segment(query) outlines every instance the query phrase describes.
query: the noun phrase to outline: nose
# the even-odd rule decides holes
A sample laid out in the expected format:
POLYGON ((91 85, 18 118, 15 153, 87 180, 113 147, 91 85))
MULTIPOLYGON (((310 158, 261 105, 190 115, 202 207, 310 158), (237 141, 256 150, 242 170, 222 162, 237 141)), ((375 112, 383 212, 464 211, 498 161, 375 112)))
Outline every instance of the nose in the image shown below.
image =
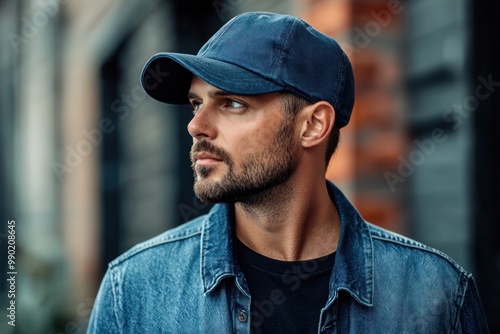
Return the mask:
POLYGON ((210 109, 204 106, 197 111, 189 123, 187 127, 189 133, 193 138, 200 139, 205 138, 214 139, 216 135, 216 131, 213 125, 213 120, 211 114, 212 113, 210 109))

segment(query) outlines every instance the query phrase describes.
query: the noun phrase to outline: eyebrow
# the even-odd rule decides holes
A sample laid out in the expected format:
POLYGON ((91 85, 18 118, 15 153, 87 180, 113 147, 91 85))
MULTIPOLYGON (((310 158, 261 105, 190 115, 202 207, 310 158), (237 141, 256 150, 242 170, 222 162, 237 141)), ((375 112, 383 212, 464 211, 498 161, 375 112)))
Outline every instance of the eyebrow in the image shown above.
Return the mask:
MULTIPOLYGON (((208 96, 211 97, 223 96, 222 97, 238 95, 238 94, 231 93, 221 90, 212 90, 208 92, 208 96)), ((187 99, 192 99, 199 98, 199 96, 195 93, 191 91, 189 91, 187 97, 189 98, 187 99)))

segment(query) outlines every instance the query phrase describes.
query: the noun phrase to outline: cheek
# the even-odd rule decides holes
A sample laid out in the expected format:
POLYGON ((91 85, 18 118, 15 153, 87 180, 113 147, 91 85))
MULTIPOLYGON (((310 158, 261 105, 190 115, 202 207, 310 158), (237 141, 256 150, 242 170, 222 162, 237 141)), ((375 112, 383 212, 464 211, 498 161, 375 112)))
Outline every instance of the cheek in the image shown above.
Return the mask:
POLYGON ((230 155, 236 165, 249 159, 252 157, 256 157, 274 150, 276 136, 280 127, 282 120, 281 118, 268 116, 253 120, 243 125, 241 120, 236 124, 229 122, 222 127, 223 131, 219 131, 221 142, 225 149, 230 155))
POLYGON ((259 129, 243 133, 241 132, 234 136, 228 142, 227 149, 235 164, 239 165, 246 162, 250 159, 261 159, 258 157, 270 151, 268 150, 273 150, 274 132, 273 135, 262 129, 259 129))

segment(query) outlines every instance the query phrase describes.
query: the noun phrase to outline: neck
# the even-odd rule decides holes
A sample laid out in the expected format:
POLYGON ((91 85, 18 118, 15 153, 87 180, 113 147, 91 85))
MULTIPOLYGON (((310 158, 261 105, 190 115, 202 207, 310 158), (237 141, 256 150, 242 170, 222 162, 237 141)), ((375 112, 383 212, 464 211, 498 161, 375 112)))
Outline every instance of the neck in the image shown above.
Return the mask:
POLYGON ((340 221, 338 213, 329 196, 325 180, 323 177, 311 180, 310 176, 307 180, 298 180, 295 175, 288 181, 244 203, 239 202, 235 204, 236 235, 241 242, 262 255, 279 260, 290 261, 306 260, 316 258, 330 254, 336 250, 340 231, 340 221))

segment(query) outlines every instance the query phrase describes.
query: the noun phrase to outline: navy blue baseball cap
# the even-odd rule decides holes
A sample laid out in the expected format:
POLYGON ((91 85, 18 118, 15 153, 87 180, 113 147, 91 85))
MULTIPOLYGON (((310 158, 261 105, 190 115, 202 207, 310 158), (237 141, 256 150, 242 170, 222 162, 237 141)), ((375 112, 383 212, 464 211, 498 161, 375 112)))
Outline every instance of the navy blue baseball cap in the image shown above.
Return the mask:
POLYGON ((194 75, 217 88, 230 93, 240 95, 256 95, 283 91, 291 93, 313 103, 320 101, 328 101, 336 110, 336 126, 343 127, 349 122, 354 102, 354 81, 352 69, 349 59, 334 39, 316 30, 303 20, 292 16, 262 12, 249 12, 234 17, 210 38, 196 55, 165 52, 156 54, 147 61, 141 75, 141 84, 147 94, 159 101, 172 104, 188 104, 188 92, 194 75))

